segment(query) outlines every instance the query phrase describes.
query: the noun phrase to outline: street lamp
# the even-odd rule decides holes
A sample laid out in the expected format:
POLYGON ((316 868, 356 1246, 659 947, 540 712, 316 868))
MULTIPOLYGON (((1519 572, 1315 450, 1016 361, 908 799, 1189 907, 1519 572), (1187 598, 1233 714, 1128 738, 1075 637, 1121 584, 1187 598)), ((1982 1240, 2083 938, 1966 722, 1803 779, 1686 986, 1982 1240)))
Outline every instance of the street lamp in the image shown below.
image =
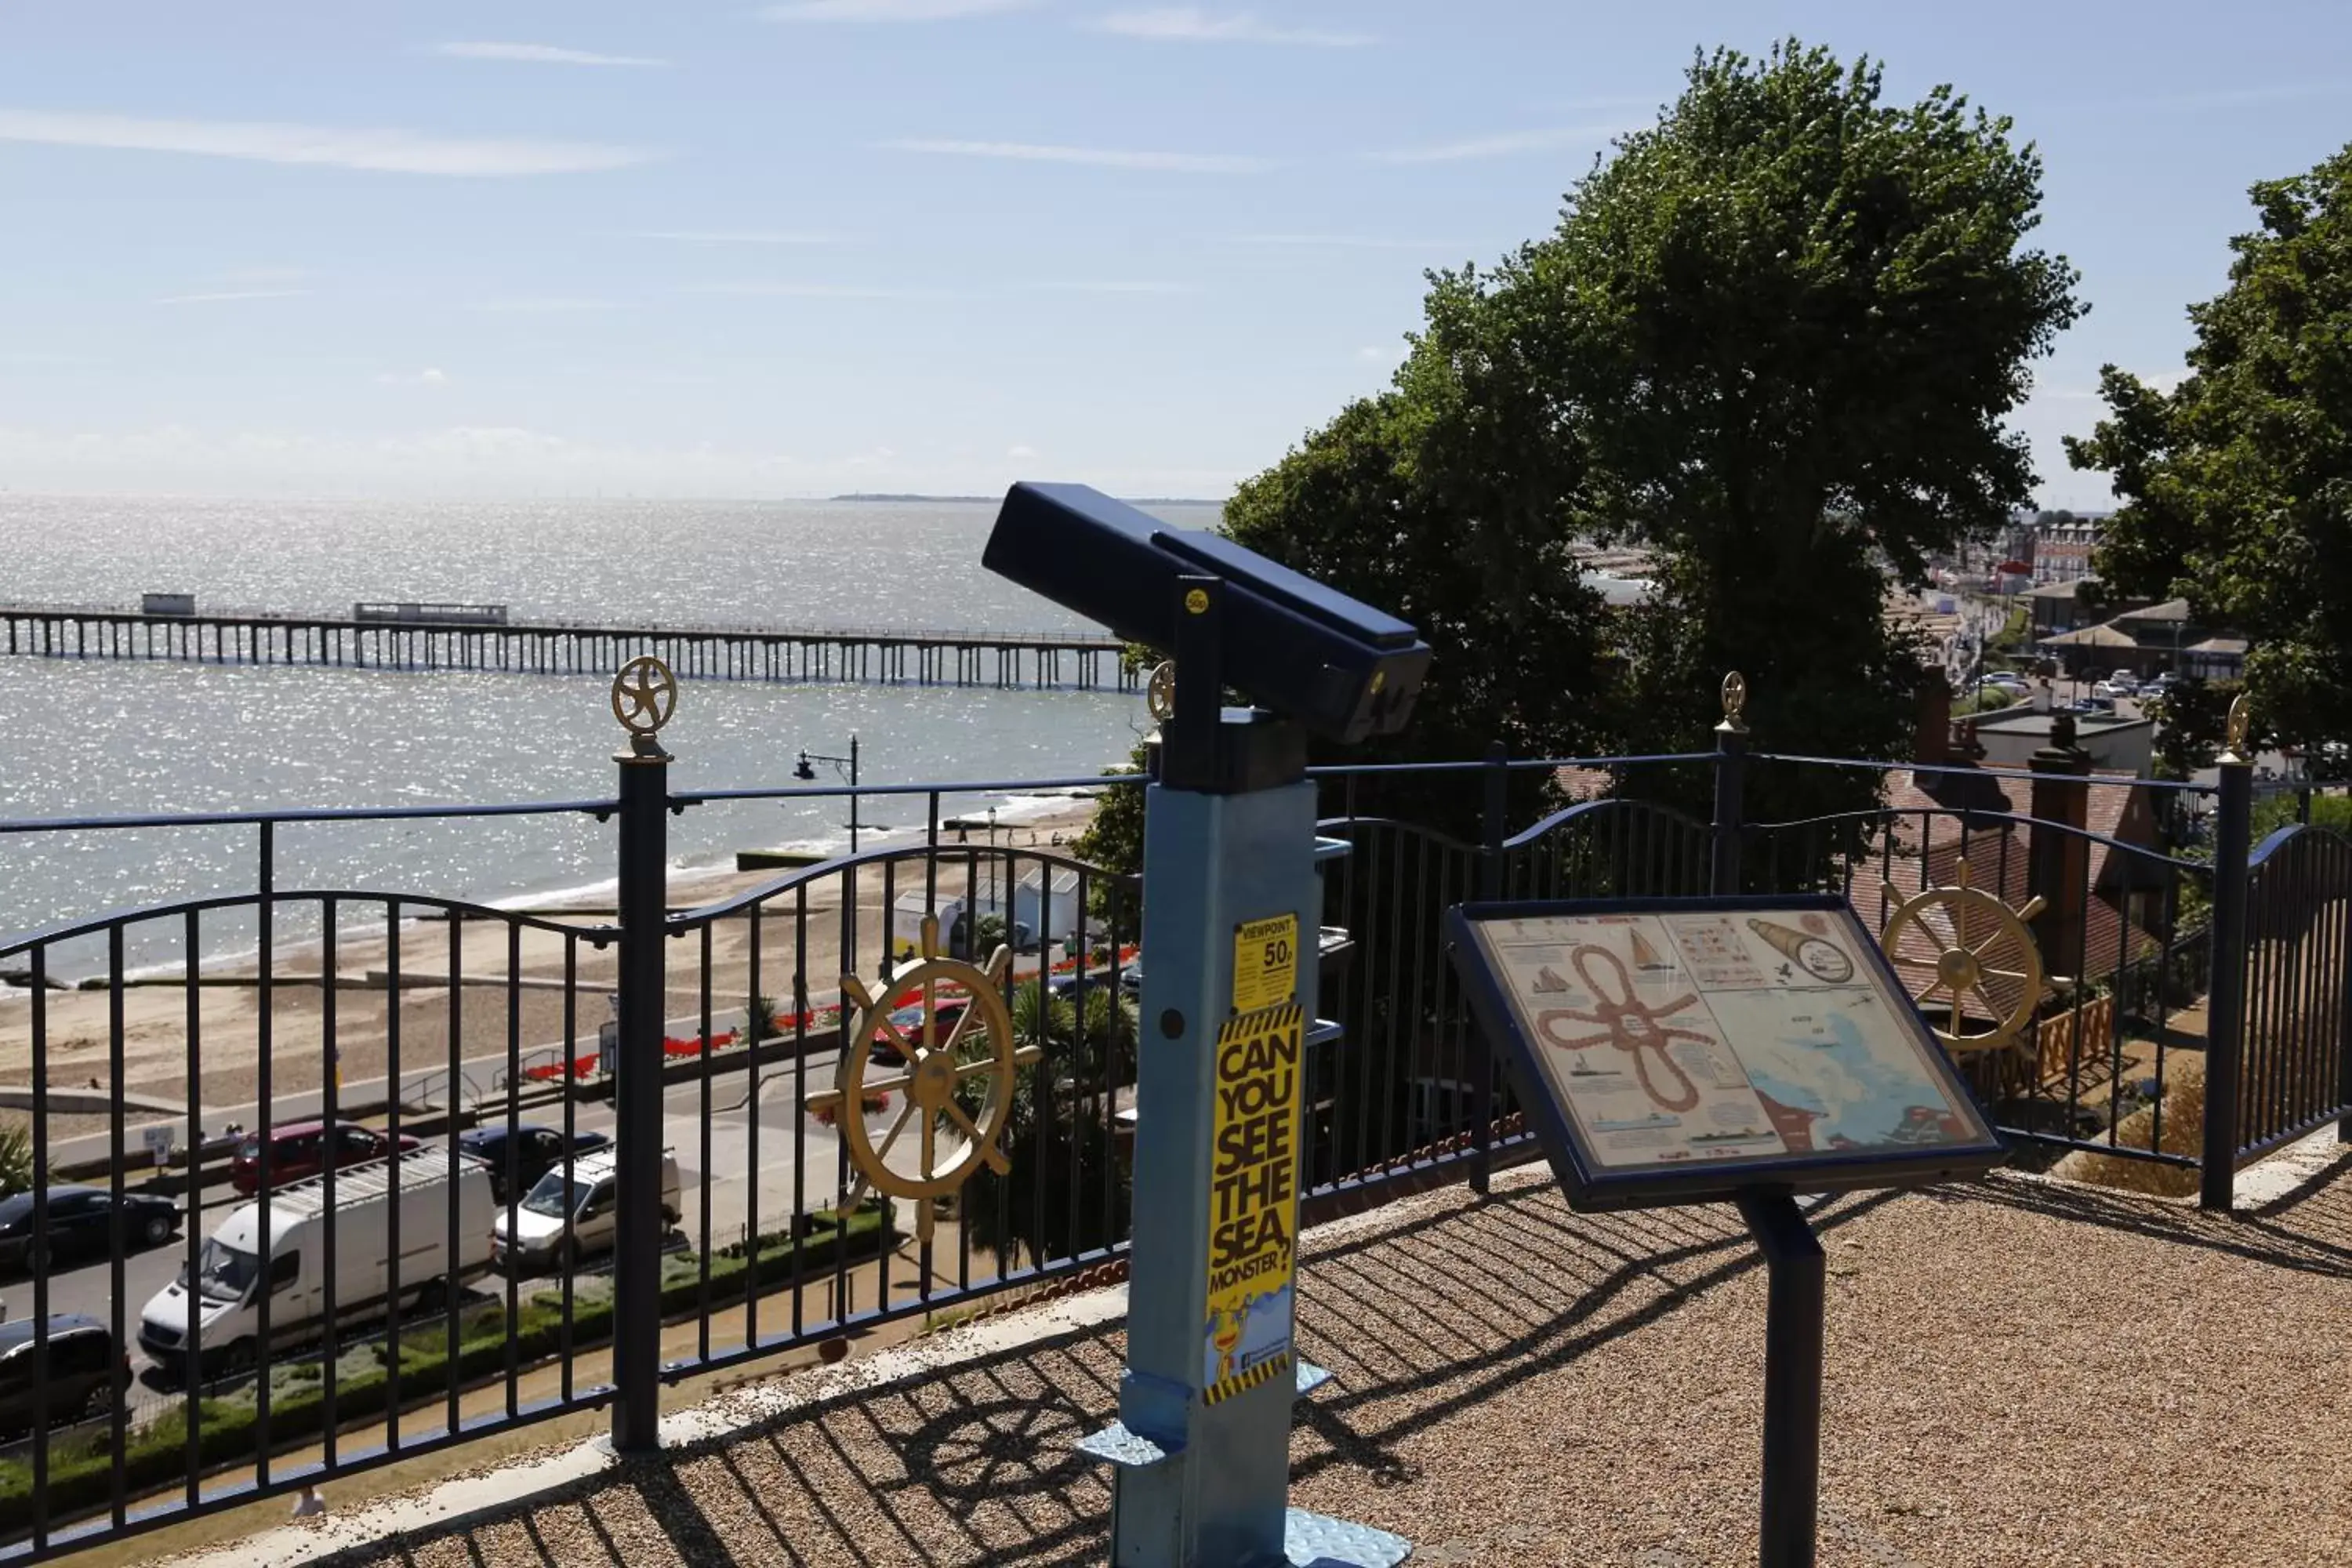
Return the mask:
POLYGON ((832 766, 836 774, 847 783, 851 788, 849 826, 852 837, 852 855, 858 852, 860 821, 858 805, 859 796, 855 793, 858 786, 859 746, 857 738, 853 731, 848 756, 845 757, 812 752, 804 749, 800 752, 793 775, 798 781, 810 782, 817 777, 813 763, 823 763, 832 766))

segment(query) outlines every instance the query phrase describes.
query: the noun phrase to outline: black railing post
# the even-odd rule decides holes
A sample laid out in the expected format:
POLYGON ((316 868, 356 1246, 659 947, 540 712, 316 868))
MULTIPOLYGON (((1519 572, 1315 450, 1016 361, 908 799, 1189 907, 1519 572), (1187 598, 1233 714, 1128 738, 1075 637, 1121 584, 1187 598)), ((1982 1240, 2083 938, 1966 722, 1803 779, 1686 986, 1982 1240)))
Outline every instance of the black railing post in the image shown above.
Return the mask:
POLYGON ((2229 728, 2230 742, 2221 756, 2212 893, 2210 970, 2208 995, 2206 1080, 2200 1198, 2200 1207, 2225 1211, 2232 1207, 2236 1158, 2240 1145, 2239 1106, 2246 963, 2245 941, 2251 824, 2252 763, 2246 750, 2245 698, 2233 703, 2229 728))
POLYGON ((1741 890, 1744 780, 1749 732, 1742 716, 1745 698, 1745 679, 1736 672, 1726 677, 1722 696, 1725 717, 1714 729, 1717 752, 1711 846, 1710 892, 1717 897, 1736 894, 1741 890))
MULTIPOLYGON (((1499 742, 1490 742, 1482 776, 1484 789, 1478 873, 1478 897, 1485 901, 1496 900, 1505 895, 1504 838, 1507 822, 1508 773, 1507 748, 1499 742)), ((1471 1114, 1473 1146, 1469 1186, 1483 1196, 1490 1190, 1496 1062, 1492 1044, 1480 1031, 1471 1067, 1471 1114)))
POLYGON ((676 682, 665 666, 641 658, 625 667, 614 684, 614 711, 633 732, 629 749, 615 755, 619 773, 616 1143, 613 1443, 624 1454, 651 1452, 658 1447, 663 1220, 661 1197, 667 771, 670 759, 654 734, 675 705, 676 682))

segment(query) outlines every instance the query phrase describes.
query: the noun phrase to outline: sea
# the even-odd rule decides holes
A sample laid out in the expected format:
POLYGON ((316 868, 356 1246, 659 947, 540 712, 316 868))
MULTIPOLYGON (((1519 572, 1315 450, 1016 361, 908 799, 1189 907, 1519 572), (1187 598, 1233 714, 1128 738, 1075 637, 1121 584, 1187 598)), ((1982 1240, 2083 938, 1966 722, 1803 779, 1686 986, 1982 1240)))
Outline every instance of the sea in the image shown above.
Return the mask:
MULTIPOLYGON (((383 502, 0 497, 0 601, 126 606, 146 592, 194 593, 201 606, 341 613, 361 599, 506 604, 517 619, 1013 631, 1078 628, 1084 622, 980 567, 994 503, 923 500, 383 502)), ((609 797, 619 740, 604 677, 221 666, 0 656, 0 821, 309 806, 406 806, 609 797)), ((846 757, 856 737, 864 784, 1006 781, 945 797, 941 814, 1016 821, 1069 803, 1018 783, 1096 774, 1125 759, 1148 721, 1139 696, 1108 691, 688 679, 665 741, 675 790, 788 787, 801 751, 846 757)), ((614 828, 583 816, 511 816, 465 821, 291 824, 275 829, 277 889, 370 889, 524 904, 610 889, 614 828)), ((256 888, 258 831, 243 826, 0 834, 0 941, 102 913, 256 888)), ((845 847, 845 801, 709 804, 670 817, 674 868, 728 868, 741 847, 845 847)), ((928 805, 916 797, 867 800, 860 819, 866 836, 920 835, 928 805)), ((201 943, 208 959, 232 956, 255 940, 249 923, 209 920, 201 943)), ((133 963, 178 960, 163 931, 135 932, 133 963)), ((1181 526, 1213 526, 1213 504, 1154 508, 1181 526)), ((80 942, 60 965, 88 972, 103 955, 80 942)))

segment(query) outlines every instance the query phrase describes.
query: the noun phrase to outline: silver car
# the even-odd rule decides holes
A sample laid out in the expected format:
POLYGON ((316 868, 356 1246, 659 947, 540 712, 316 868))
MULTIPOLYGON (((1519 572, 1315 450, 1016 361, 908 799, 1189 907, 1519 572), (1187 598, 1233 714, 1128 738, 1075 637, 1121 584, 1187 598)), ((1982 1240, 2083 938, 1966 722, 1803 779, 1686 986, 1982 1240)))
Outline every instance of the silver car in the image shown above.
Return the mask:
MULTIPOLYGON (((572 1271, 582 1258, 609 1249, 615 1240, 616 1150, 608 1146, 549 1170, 513 1209, 499 1208, 492 1226, 492 1255, 494 1265, 526 1274, 572 1271)), ((679 1171, 673 1153, 664 1151, 661 1170, 661 1207, 666 1225, 676 1226, 682 1213, 679 1171)))

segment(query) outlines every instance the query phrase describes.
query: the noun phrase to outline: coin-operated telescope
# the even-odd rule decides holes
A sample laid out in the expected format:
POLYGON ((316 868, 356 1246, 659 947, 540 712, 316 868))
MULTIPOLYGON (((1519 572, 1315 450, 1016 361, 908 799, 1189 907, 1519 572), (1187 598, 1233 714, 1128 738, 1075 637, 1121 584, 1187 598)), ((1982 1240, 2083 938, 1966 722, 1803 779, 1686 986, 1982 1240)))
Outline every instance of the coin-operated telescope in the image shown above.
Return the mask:
POLYGON ((1431 654, 1411 626, 1215 534, 1177 528, 1083 485, 1024 483, 1009 491, 982 560, 984 566, 1126 638, 1174 658, 1180 673, 1174 715, 1163 738, 1169 784, 1197 789, 1247 787, 1303 767, 1303 736, 1349 744, 1400 731, 1408 723, 1431 654), (1251 704, 1255 717, 1221 714, 1222 693, 1230 688, 1251 704), (1271 727, 1288 730, 1286 737, 1244 735, 1271 727))
POLYGON ((1333 1048, 1339 1028, 1316 1020, 1323 901, 1319 866, 1347 846, 1318 838, 1315 787, 1304 773, 1308 737, 1347 744, 1397 731, 1408 721, 1431 656, 1411 626, 1212 533, 1179 529, 1081 485, 1016 484, 1007 496, 982 558, 987 568, 1174 660, 1172 709, 1163 707, 1159 767, 1148 789, 1143 874, 1143 970, 1127 1362, 1117 1423, 1077 1446, 1117 1467, 1112 1561, 1121 1568, 1269 1568, 1290 1562, 1386 1568, 1412 1551, 1401 1537, 1286 1507, 1293 1402, 1330 1376, 1297 1357, 1293 1344, 1303 1086, 1310 1052, 1333 1048), (1223 707, 1228 689, 1248 705, 1223 707))

